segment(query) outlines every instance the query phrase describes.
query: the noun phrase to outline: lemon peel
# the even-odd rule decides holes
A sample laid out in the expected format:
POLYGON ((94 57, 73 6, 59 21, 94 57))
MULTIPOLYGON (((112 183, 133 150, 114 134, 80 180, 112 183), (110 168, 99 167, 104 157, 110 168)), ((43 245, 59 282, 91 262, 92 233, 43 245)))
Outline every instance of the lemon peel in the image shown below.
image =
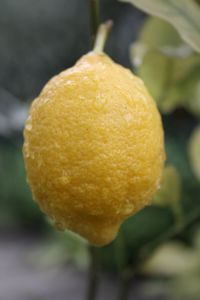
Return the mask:
POLYGON ((110 243, 116 236, 121 223, 128 217, 134 214, 145 206, 151 203, 152 198, 160 183, 165 157, 162 125, 160 115, 153 100, 146 89, 142 80, 123 67, 113 62, 107 55, 90 52, 79 60, 74 67, 70 68, 56 76, 48 82, 37 99, 33 101, 24 131, 24 145, 23 150, 28 179, 33 195, 43 211, 54 220, 57 227, 62 230, 69 229, 85 237, 92 244, 100 246, 110 243))

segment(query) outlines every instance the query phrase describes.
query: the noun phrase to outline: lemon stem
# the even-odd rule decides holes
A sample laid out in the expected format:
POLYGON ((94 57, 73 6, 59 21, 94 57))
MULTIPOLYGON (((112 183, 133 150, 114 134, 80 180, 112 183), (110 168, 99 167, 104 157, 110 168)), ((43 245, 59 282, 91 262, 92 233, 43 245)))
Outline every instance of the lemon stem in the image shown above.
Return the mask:
POLYGON ((95 42, 93 51, 98 54, 104 53, 103 52, 107 38, 111 30, 113 24, 112 20, 109 20, 99 26, 95 42))

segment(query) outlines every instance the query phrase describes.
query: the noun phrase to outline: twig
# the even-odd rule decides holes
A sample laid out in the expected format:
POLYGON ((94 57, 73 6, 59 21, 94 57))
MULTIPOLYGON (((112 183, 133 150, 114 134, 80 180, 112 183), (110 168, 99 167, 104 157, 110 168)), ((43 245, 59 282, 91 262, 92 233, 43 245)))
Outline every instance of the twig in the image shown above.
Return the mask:
POLYGON ((97 288, 97 278, 98 280, 97 271, 97 264, 98 266, 97 259, 97 255, 96 248, 93 246, 89 246, 90 255, 90 259, 89 276, 89 281, 88 290, 86 298, 86 300, 93 300, 96 298, 97 288))
POLYGON ((89 0, 90 10, 90 15, 91 31, 91 37, 92 45, 93 47, 94 43, 97 31, 100 24, 100 20, 99 5, 99 0, 89 0))

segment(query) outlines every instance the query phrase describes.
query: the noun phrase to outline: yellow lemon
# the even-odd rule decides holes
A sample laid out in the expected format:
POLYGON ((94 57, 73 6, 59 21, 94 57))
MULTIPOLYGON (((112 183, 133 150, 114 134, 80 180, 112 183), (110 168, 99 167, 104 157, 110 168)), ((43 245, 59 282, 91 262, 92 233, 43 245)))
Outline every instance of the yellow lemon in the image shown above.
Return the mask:
POLYGON ((163 132, 160 115, 153 100, 146 89, 142 80, 123 67, 115 63, 107 55, 91 52, 84 56, 71 68, 61 73, 49 81, 31 107, 24 131, 24 156, 28 178, 34 197, 38 202, 42 210, 54 220, 56 226, 61 229, 67 228, 83 236, 95 245, 104 245, 110 242, 115 238, 121 223, 128 217, 149 204, 160 183, 165 158, 163 140, 163 132))

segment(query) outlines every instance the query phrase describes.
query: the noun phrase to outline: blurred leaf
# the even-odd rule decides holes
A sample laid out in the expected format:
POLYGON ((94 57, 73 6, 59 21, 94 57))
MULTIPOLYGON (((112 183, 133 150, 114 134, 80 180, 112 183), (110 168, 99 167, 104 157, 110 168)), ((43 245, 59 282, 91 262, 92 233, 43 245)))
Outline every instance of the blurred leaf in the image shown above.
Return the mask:
POLYGON ((160 50, 163 50, 173 46, 175 48, 180 47, 183 43, 183 42, 180 37, 176 30, 170 24, 165 21, 162 20, 155 17, 149 17, 145 23, 140 34, 140 41, 146 44, 149 48, 153 48, 157 49, 159 47, 160 50), (160 32, 164 33, 162 34, 154 34, 160 32))
POLYGON ((169 291, 170 299, 179 300, 183 300, 194 299, 199 300, 200 288, 199 282, 200 280, 200 234, 199 227, 195 234, 194 241, 194 246, 193 250, 191 250, 193 253, 193 257, 189 257, 184 259, 184 264, 191 262, 191 268, 188 269, 177 275, 175 279, 169 283, 168 289, 169 291), (194 263, 193 267, 192 268, 192 263, 194 263), (195 260, 196 258, 196 264, 195 262, 194 264, 195 260), (187 259, 187 263, 186 262, 187 259))
POLYGON ((188 109, 190 111, 195 115, 199 117, 200 115, 200 79, 199 75, 200 71, 198 69, 198 73, 195 79, 192 82, 192 77, 189 82, 189 79, 188 82, 189 87, 187 91, 189 97, 189 93, 191 92, 190 97, 192 94, 192 101, 187 100, 186 106, 188 109))
POLYGON ((194 239, 194 246, 198 253, 199 257, 199 269, 200 267, 200 229, 198 225, 198 228, 195 234, 194 239))
POLYGON ((175 300, 189 300, 187 299, 194 300, 199 300, 200 290, 200 284, 199 286, 200 278, 200 272, 197 270, 192 271, 194 272, 189 272, 183 273, 179 276, 173 281, 171 281, 171 283, 168 287, 170 298, 170 299, 175 300))
POLYGON ((131 48, 131 57, 134 65, 137 67, 142 63, 144 55, 149 51, 155 50, 170 57, 175 56, 187 55, 187 51, 191 51, 189 47, 186 48, 175 29, 168 23, 160 19, 153 17, 149 17, 145 21, 139 36, 138 41, 133 44, 131 48), (184 50, 183 48, 184 45, 184 50))
POLYGON ((144 81, 147 87, 163 113, 167 113, 171 112, 178 107, 183 107, 198 116, 200 116, 200 56, 192 51, 188 46, 183 44, 178 36, 172 26, 164 21, 150 17, 144 25, 144 26, 139 37, 139 41, 133 44, 131 48, 131 55, 133 64, 138 68, 137 71, 139 75, 144 81))
POLYGON ((194 173, 199 180, 200 180, 200 126, 196 127, 198 128, 195 128, 194 132, 193 132, 189 142, 189 155, 192 168, 194 173))
POLYGON ((128 257, 127 253, 125 237, 124 235, 123 228, 121 228, 121 229, 117 237, 117 238, 113 244, 114 248, 114 252, 113 255, 116 262, 117 270, 119 272, 124 271, 122 270, 126 268, 128 261, 128 257))
POLYGON ((86 241, 77 235, 71 232, 67 231, 63 233, 54 232, 50 240, 47 240, 41 244, 35 249, 34 249, 29 257, 29 261, 32 261, 35 266, 48 268, 54 266, 61 266, 66 263, 71 263, 80 268, 84 268, 84 269, 88 266, 89 260, 89 254, 86 241))
POLYGON ((123 2, 128 2, 134 5, 147 13, 151 14, 167 21, 173 25, 177 30, 183 39, 184 40, 197 51, 200 52, 200 9, 198 5, 192 0, 188 1, 189 0, 150 0, 152 1, 146 0, 119 0, 123 2))
POLYGON ((140 248, 146 244, 150 242, 162 233, 167 228, 173 223, 173 217, 170 211, 164 208, 149 206, 144 209, 129 219, 123 224, 124 232, 126 238, 127 244, 131 249, 135 251, 135 253, 140 252, 140 248))
POLYGON ((142 63, 139 67, 138 70, 138 75, 144 80, 145 84, 149 90, 153 97, 161 108, 162 110, 163 100, 165 97, 164 93, 166 89, 166 85, 169 85, 169 81, 171 80, 171 73, 172 69, 171 58, 167 58, 162 54, 156 51, 152 50, 153 51, 149 51, 144 55, 142 63), (155 65, 157 66, 155 69, 155 65))
POLYGON ((30 263, 35 267, 45 269, 43 268, 59 267, 65 264, 67 260, 67 256, 66 252, 67 250, 64 251, 63 246, 62 244, 57 242, 57 240, 50 240, 38 245, 38 246, 29 253, 28 258, 29 263, 30 263))
POLYGON ((44 220, 43 215, 40 211, 37 205, 33 202, 31 194, 28 186, 26 182, 26 178, 21 150, 21 148, 8 144, 2 142, 0 149, 0 180, 1 184, 0 193, 0 211, 3 216, 7 216, 7 222, 5 217, 3 222, 2 218, 0 225, 5 226, 16 226, 17 225, 24 226, 27 228, 37 229, 44 224, 44 220), (3 224, 1 223, 6 222, 3 224))
MULTIPOLYGON (((179 95, 179 99, 176 103, 180 103, 182 107, 184 107, 195 115, 199 117, 200 115, 200 95, 199 91, 200 83, 200 63, 199 59, 195 61, 195 66, 191 60, 191 67, 187 72, 184 77, 180 78, 177 82, 177 84, 172 87, 172 91, 176 89, 177 94, 179 95)), ((176 68, 178 69, 178 64, 176 64, 176 68)))
POLYGON ((172 276, 181 274, 184 272, 188 272, 192 270, 197 266, 199 259, 198 254, 191 248, 187 247, 182 244, 178 242, 170 242, 160 246, 155 252, 151 258, 144 264, 141 270, 144 273, 149 275, 168 276, 172 276))
POLYGON ((138 263, 138 256, 142 247, 154 239, 158 236, 170 226, 173 222, 173 216, 171 212, 167 209, 156 207, 151 206, 147 207, 135 215, 126 220, 122 226, 118 235, 116 239, 109 245, 98 249, 100 261, 103 266, 113 271, 114 270, 119 271, 130 261, 138 263))
POLYGON ((181 178, 179 173, 175 167, 171 165, 165 167, 162 180, 160 189, 157 192, 154 197, 153 202, 154 204, 162 206, 172 206, 177 204, 181 199, 181 178))

